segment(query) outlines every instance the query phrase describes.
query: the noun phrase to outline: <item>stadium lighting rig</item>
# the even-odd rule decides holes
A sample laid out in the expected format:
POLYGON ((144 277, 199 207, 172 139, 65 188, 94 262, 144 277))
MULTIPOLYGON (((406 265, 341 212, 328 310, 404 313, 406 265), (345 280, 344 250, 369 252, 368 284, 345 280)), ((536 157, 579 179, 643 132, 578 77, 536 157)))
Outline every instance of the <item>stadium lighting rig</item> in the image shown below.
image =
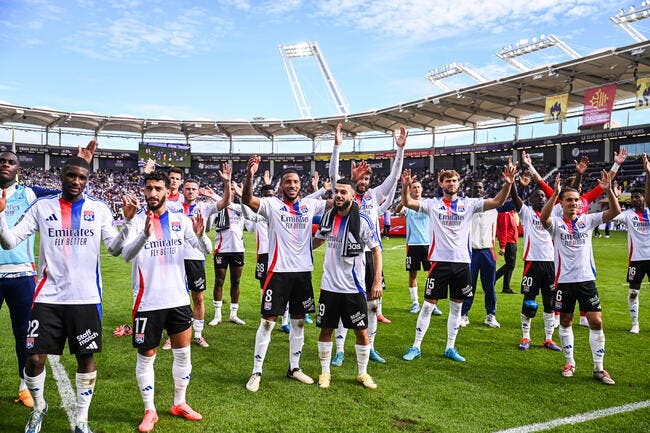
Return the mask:
POLYGON ((514 47, 511 45, 503 48, 500 52, 496 54, 499 58, 522 72, 527 72, 530 68, 525 65, 516 58, 518 57, 555 46, 559 48, 573 59, 577 59, 581 57, 579 53, 572 49, 555 35, 546 35, 542 34, 539 38, 533 37, 530 41, 527 39, 520 40, 514 47))
POLYGON ((625 32, 637 42, 643 42, 649 39, 641 33, 630 24, 650 17, 650 0, 646 0, 641 3, 641 7, 637 9, 633 6, 630 6, 627 12, 623 9, 620 9, 616 16, 610 18, 611 21, 625 32))
POLYGON ((474 70, 467 66, 454 62, 440 68, 436 68, 428 72, 425 76, 426 79, 443 90, 444 91, 450 91, 451 89, 439 81, 446 78, 463 73, 466 74, 479 83, 485 83, 487 80, 474 70))
POLYGON ((348 114, 348 108, 329 68, 321 52, 317 42, 303 42, 295 44, 285 44, 278 47, 290 84, 291 88, 302 118, 312 118, 311 111, 299 82, 297 74, 291 59, 303 57, 314 57, 316 60, 327 87, 339 114, 348 114))

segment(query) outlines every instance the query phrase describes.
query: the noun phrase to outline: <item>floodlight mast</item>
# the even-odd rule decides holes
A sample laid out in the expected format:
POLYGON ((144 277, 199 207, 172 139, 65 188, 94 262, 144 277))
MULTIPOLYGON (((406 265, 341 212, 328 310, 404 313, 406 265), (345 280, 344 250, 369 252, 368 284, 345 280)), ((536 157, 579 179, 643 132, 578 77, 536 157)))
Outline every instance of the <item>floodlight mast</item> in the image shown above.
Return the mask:
POLYGON ((483 83, 487 81, 485 78, 468 66, 460 64, 453 62, 455 63, 448 64, 439 69, 437 68, 430 71, 424 77, 433 84, 445 91, 450 91, 451 89, 439 81, 445 78, 462 73, 466 74, 479 83, 483 83))
POLYGON ((556 46, 573 59, 577 59, 581 57, 579 53, 574 50, 556 36, 552 35, 546 36, 542 34, 539 39, 535 36, 530 42, 526 39, 519 41, 514 47, 511 45, 503 48, 500 52, 496 54, 499 58, 522 72, 526 72, 531 69, 516 58, 518 57, 554 46, 556 46))
POLYGON ((348 114, 349 110, 329 68, 316 41, 294 44, 280 45, 279 49, 291 87, 302 117, 305 118, 311 118, 311 113, 305 97, 300 86, 297 75, 292 63, 292 58, 301 57, 315 57, 321 73, 339 114, 348 114))
POLYGON ((631 23, 650 17, 650 1, 646 0, 641 3, 641 7, 636 10, 634 6, 630 6, 628 13, 624 9, 620 9, 616 16, 610 18, 611 21, 625 32, 637 42, 643 42, 649 39, 632 26, 631 23))

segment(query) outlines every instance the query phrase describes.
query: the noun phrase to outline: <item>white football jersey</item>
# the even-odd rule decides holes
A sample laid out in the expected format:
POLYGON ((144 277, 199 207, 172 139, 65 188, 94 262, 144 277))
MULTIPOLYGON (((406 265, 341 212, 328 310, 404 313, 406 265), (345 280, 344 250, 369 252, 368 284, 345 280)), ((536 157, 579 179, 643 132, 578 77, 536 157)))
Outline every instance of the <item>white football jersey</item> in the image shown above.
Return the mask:
POLYGON ((519 213, 524 235, 523 239, 524 247, 523 261, 547 261, 549 262, 554 260, 553 249, 553 243, 550 234, 543 226, 540 219, 540 212, 533 210, 531 206, 523 205, 519 213))
POLYGON ((244 252, 245 250, 243 235, 244 227, 244 218, 242 214, 241 205, 237 204, 230 204, 227 209, 229 220, 229 227, 220 231, 216 231, 214 249, 214 254, 223 253, 237 253, 244 252))
POLYGON ((441 198, 429 198, 420 200, 419 212, 426 212, 429 216, 431 239, 431 244, 429 248, 428 259, 432 262, 446 262, 471 263, 471 246, 470 239, 472 215, 479 212, 483 212, 484 199, 459 197, 451 203, 441 198))
POLYGON ((577 217, 571 222, 558 217, 552 217, 552 225, 547 229, 551 235, 554 246, 554 258, 556 274, 556 283, 567 283, 591 281, 596 280, 596 272, 592 246, 592 235, 593 229, 602 223, 602 212, 592 214, 583 214, 577 217))
POLYGON ((613 219, 616 222, 624 223, 627 227, 629 261, 639 261, 650 260, 650 219, 649 210, 646 206, 642 212, 638 212, 633 209, 626 210, 613 219))
MULTIPOLYGON (((206 225, 212 214, 217 213, 217 207, 215 202, 196 202, 192 205, 183 202, 183 214, 191 218, 199 214, 201 214, 206 225)), ((189 244, 185 244, 185 259, 190 260, 205 260, 205 254, 202 253, 200 249, 194 248, 189 244)))
POLYGON ((315 215, 322 216, 326 206, 326 201, 306 198, 292 203, 285 202, 276 197, 261 198, 258 213, 267 219, 269 226, 269 253, 268 272, 304 272, 313 270, 312 244, 311 240, 312 232, 312 220, 315 215))

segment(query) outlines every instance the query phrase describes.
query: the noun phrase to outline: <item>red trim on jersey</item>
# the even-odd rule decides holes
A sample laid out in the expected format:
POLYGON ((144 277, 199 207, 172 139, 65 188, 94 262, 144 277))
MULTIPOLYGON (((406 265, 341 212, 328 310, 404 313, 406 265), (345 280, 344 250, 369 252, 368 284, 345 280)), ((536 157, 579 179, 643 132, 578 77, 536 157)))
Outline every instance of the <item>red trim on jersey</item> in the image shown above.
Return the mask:
POLYGON ((435 247, 435 233, 433 233, 432 241, 428 254, 428 259, 430 260, 433 254, 435 247))
POLYGON ((559 279, 560 277, 562 262, 562 261, 561 257, 558 251, 558 263, 556 275, 554 284, 557 289, 559 279))
MULTIPOLYGON (((525 261, 526 263, 527 256, 530 250, 531 243, 529 238, 526 246, 525 251, 523 255, 523 261, 525 261)), ((525 275, 525 272, 524 273, 525 275)))
POLYGON ((138 293, 135 300, 132 315, 132 321, 134 321, 135 317, 136 314, 139 308, 144 292, 144 278, 140 268, 138 266, 139 280, 139 288, 138 293))
POLYGON ((260 251, 259 253, 260 247, 260 236, 258 231, 256 229, 256 255, 258 259, 259 257, 260 251))
POLYGON ((47 264, 43 269, 41 282, 37 286, 33 296, 32 308, 33 308, 35 301, 35 300, 39 294, 47 279, 47 264))
POLYGON ((267 274, 266 280, 265 280, 263 288, 263 292, 265 293, 268 285, 273 275, 273 273, 277 260, 278 256, 277 251, 278 253, 278 246, 276 241, 275 250, 273 254, 273 259, 268 269, 267 274))
POLYGON ((528 271, 532 264, 532 261, 528 261, 526 262, 525 263, 525 267, 523 273, 524 276, 526 276, 528 271))
POLYGON ((219 252, 223 242, 223 234, 222 236, 221 232, 217 232, 217 236, 219 237, 219 241, 216 247, 215 246, 214 254, 220 253, 219 252))
POLYGON ((180 192, 178 192, 174 194, 170 194, 167 198, 167 200, 172 201, 176 201, 178 200, 180 196, 180 192))
POLYGON ((153 217, 153 231, 156 240, 160 240, 164 238, 164 236, 162 226, 160 220, 160 216, 154 214, 153 217))
POLYGON ((435 261, 437 262, 432 262, 430 268, 429 273, 428 271, 427 277, 429 277, 431 273, 437 264, 439 262, 435 261))
POLYGON ((631 260, 633 253, 634 248, 633 243, 633 241, 630 237, 629 246, 629 251, 628 266, 630 265, 632 260, 631 260))

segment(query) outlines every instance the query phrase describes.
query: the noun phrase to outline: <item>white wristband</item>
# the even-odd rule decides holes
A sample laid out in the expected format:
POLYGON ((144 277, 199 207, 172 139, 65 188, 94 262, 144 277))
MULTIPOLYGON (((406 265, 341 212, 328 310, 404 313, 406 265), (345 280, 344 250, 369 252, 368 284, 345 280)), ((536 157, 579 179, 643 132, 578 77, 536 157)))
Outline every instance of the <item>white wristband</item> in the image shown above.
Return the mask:
POLYGON ((620 167, 621 166, 617 163, 615 161, 610 170, 611 171, 614 173, 617 173, 620 167))
POLYGON ((536 169, 532 166, 532 165, 528 167, 528 171, 532 174, 530 175, 538 175, 538 173, 536 169))

